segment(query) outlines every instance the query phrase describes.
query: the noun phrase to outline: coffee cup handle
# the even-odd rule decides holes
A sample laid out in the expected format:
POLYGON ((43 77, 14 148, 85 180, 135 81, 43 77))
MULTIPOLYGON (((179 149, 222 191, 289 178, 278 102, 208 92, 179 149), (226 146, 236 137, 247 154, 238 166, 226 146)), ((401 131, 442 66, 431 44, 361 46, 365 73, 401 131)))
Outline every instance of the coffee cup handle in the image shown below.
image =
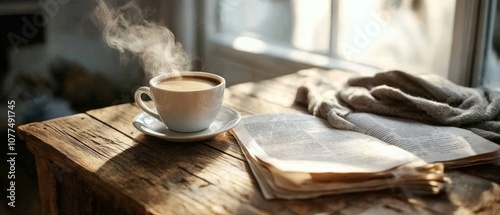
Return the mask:
POLYGON ((145 104, 141 97, 142 94, 146 94, 147 95, 152 99, 153 99, 150 88, 146 86, 141 86, 143 87, 139 87, 135 92, 134 98, 136 103, 143 111, 152 116, 160 121, 162 121, 159 115, 156 111, 154 111, 145 104))

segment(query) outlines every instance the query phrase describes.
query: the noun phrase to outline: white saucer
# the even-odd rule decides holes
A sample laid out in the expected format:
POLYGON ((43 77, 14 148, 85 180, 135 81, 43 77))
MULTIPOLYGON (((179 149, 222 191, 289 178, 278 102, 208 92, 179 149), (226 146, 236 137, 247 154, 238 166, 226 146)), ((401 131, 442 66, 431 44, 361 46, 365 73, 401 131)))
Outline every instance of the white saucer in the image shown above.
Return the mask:
POLYGON ((228 107, 222 106, 220 111, 218 115, 212 124, 206 129, 201 131, 188 133, 184 133, 172 131, 167 128, 164 124, 155 118, 144 112, 142 112, 135 117, 132 122, 134 126, 140 131, 149 135, 163 139, 168 141, 177 142, 189 142, 198 141, 202 140, 209 139, 221 133, 229 130, 236 126, 239 122, 241 118, 240 114, 233 109, 228 107))

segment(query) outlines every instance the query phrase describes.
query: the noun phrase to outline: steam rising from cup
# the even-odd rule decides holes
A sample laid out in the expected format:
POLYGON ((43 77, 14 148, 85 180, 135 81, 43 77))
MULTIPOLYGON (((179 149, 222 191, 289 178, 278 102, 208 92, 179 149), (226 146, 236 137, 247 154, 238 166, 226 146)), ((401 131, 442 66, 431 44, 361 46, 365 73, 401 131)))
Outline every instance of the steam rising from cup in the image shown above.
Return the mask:
POLYGON ((184 71, 189 71, 191 68, 191 59, 185 52, 180 43, 176 42, 173 33, 167 28, 157 23, 146 20, 143 13, 139 7, 135 2, 130 2, 116 9, 111 8, 103 1, 98 1, 98 5, 94 10, 92 14, 92 18, 95 24, 102 28, 105 41, 111 47, 119 50, 123 58, 128 52, 139 58, 143 66, 146 76, 153 77, 160 74, 184 71))

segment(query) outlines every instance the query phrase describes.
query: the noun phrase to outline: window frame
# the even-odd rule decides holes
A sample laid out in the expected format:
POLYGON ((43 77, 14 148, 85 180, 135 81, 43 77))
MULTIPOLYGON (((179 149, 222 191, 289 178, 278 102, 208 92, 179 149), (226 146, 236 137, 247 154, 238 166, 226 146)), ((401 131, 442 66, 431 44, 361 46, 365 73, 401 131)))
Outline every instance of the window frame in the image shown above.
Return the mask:
MULTIPOLYGON (((326 69, 339 69, 370 74, 380 71, 380 68, 324 55, 300 50, 270 43, 250 37, 226 35, 220 32, 217 25, 217 8, 219 0, 206 0, 204 3, 204 51, 205 63, 204 68, 208 71, 230 77, 234 76, 234 71, 224 71, 229 69, 219 63, 217 58, 227 59, 230 58, 236 64, 245 64, 254 69, 254 75, 245 75, 251 79, 246 81, 256 81, 292 73, 302 69, 314 67, 326 69), (267 48, 257 51, 236 45, 237 40, 255 41, 267 48), (267 73, 270 69, 274 73, 267 73)), ((333 50, 332 41, 336 40, 334 32, 330 38, 330 50, 333 50)), ((240 80, 233 81, 229 80, 229 85, 244 81, 240 80)), ((331 16, 332 22, 336 20, 336 16, 331 16)))
MULTIPOLYGON (((227 76, 234 77, 236 68, 250 67, 253 72, 252 76, 247 74, 239 80, 229 81, 229 85, 247 81, 254 81, 283 75, 295 72, 299 70, 314 67, 326 69, 339 69, 371 75, 382 70, 378 67, 338 58, 331 52, 328 56, 273 44, 253 38, 225 35, 218 30, 217 17, 217 7, 220 0, 205 0, 202 7, 204 27, 203 42, 203 54, 205 61, 205 70, 227 76), (257 51, 236 46, 234 42, 238 40, 255 40, 267 48, 257 51), (232 68, 228 68, 220 63, 221 58, 225 61, 232 61, 236 66, 232 68), (272 74, 266 71, 273 70, 272 74)), ((494 15, 494 10, 491 6, 496 4, 496 0, 486 0, 482 1, 470 0, 456 0, 451 53, 449 61, 448 74, 448 79, 460 85, 472 87, 480 86, 484 68, 484 60, 487 42, 491 40, 491 20, 494 15)), ((333 26, 330 41, 330 52, 335 49, 336 43, 332 42, 336 40, 335 28, 333 26)), ((337 22, 337 17, 333 13, 336 9, 336 4, 332 4, 332 26, 337 22)))
POLYGON ((460 85, 472 87, 476 87, 481 85, 484 72, 484 65, 487 46, 492 38, 492 27, 495 11, 496 0, 486 0, 482 1, 466 0, 457 1, 455 15, 453 36, 452 49, 449 68, 448 79, 460 85))

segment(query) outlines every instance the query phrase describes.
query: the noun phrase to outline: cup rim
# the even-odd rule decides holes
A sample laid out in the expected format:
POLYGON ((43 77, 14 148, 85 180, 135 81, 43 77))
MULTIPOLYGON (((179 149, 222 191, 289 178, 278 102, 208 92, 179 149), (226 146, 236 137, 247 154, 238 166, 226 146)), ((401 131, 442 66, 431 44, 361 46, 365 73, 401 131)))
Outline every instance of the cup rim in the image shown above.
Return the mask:
POLYGON ((149 86, 156 89, 165 91, 180 92, 188 92, 207 91, 212 90, 221 86, 225 86, 225 79, 217 74, 205 72, 197 71, 181 71, 183 72, 179 72, 163 74, 153 77, 149 82, 149 86), (207 77, 217 79, 220 83, 211 87, 203 89, 191 90, 181 90, 165 89, 156 87, 155 84, 161 80, 172 77, 182 76, 186 76, 184 75, 194 76, 207 77))

